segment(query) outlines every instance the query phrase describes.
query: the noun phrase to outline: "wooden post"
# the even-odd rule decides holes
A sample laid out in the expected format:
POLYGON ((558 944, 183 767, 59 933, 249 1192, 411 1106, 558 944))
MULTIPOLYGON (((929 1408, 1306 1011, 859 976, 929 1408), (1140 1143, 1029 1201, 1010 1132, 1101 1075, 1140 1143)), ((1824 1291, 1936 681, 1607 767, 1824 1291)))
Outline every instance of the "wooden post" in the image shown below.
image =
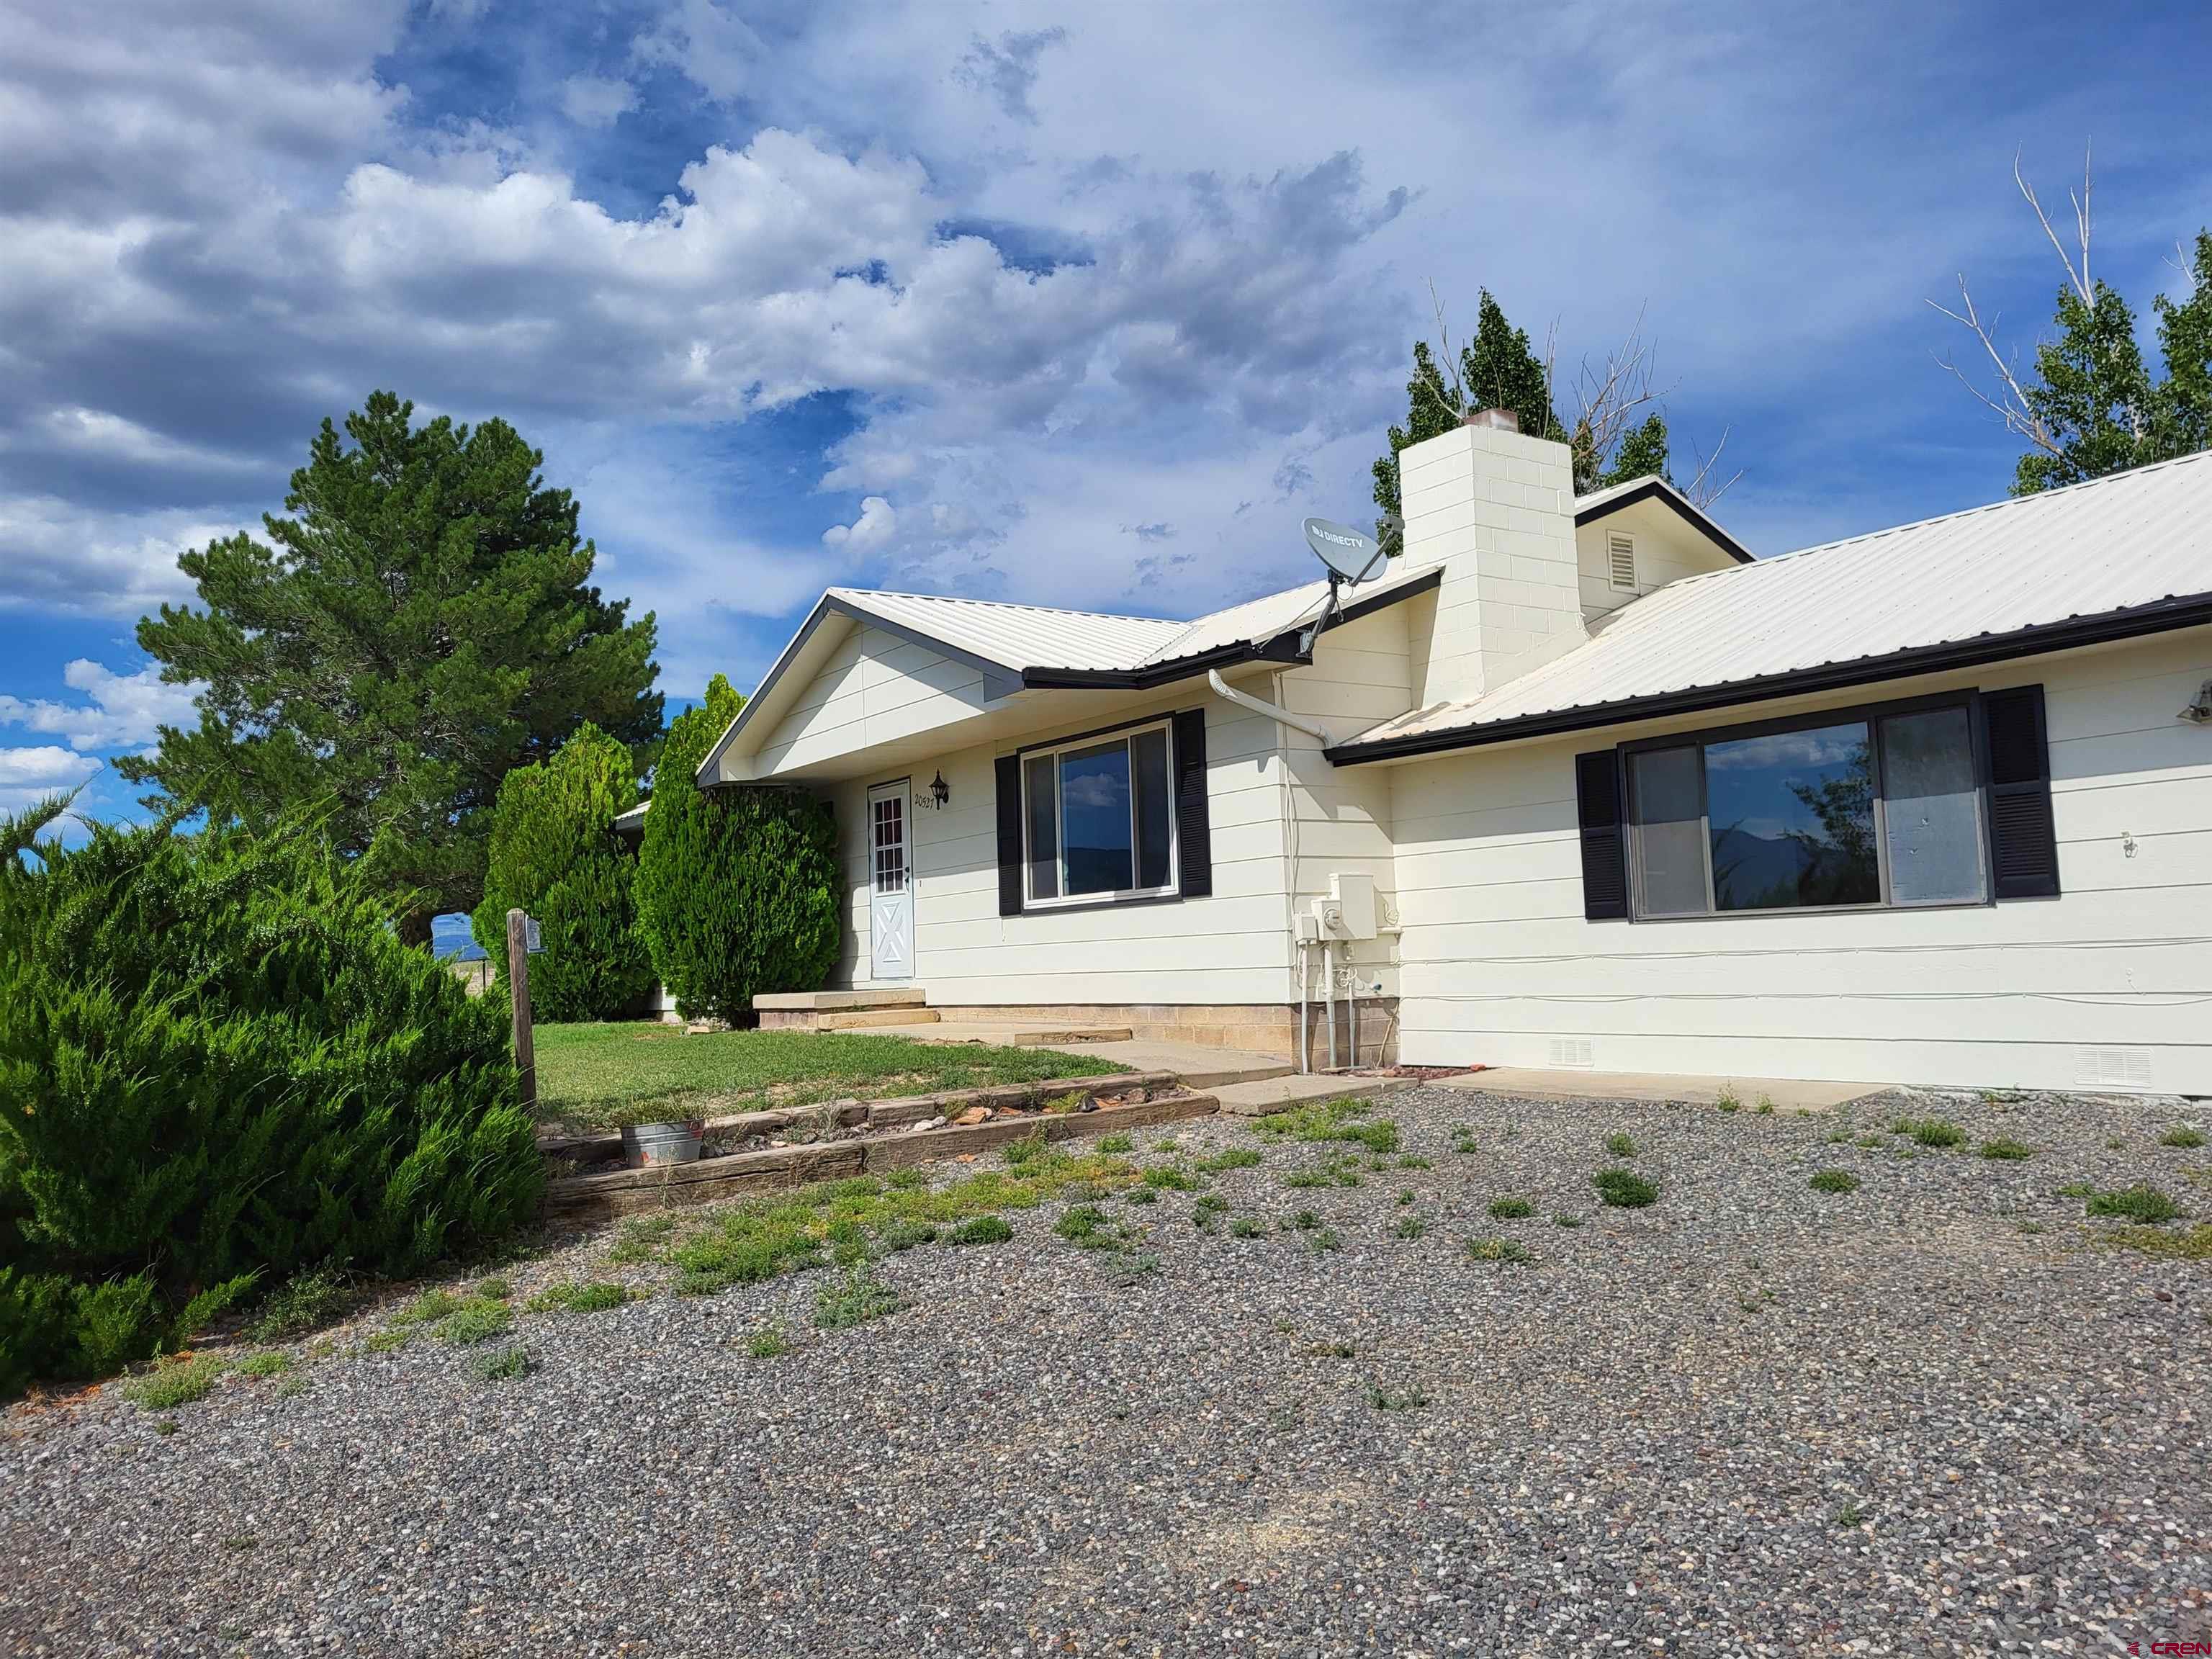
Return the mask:
POLYGON ((510 908, 506 916, 506 939, 512 1000, 514 1054, 519 1074, 521 1103, 528 1107, 535 1104, 535 1068, 528 977, 527 920, 522 909, 510 908))

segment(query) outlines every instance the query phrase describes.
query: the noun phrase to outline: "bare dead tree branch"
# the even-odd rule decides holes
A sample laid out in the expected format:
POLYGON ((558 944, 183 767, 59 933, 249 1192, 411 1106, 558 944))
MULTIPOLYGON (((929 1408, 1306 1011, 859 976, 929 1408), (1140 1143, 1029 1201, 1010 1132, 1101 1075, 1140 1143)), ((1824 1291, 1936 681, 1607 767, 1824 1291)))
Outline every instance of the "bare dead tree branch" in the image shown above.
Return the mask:
POLYGON ((1693 441, 1691 444, 1692 456, 1698 462, 1697 470, 1686 484, 1680 486, 1685 497, 1701 511, 1709 510, 1743 475, 1740 467, 1723 478, 1717 478, 1717 470, 1732 428, 1725 428, 1710 455, 1700 455, 1693 441))

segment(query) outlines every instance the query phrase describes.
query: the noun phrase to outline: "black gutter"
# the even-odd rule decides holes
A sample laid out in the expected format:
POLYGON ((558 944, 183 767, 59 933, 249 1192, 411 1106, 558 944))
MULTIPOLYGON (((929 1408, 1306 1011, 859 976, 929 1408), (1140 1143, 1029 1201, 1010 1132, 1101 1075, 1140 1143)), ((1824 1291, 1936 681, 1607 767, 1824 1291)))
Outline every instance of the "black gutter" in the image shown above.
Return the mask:
POLYGON ((1688 501, 1655 477, 1615 498, 1576 513, 1575 522, 1577 527, 1602 520, 1608 515, 1654 499, 1660 500, 1709 538, 1717 544, 1740 564, 1753 563, 1754 556, 1688 501))
POLYGON ((1484 746, 1530 738, 1561 734, 1806 694, 1856 687, 1891 678, 1990 665, 2042 654, 2212 624, 2212 593, 2199 593, 2057 623, 1744 680, 1525 716, 1471 727, 1341 744, 1323 750, 1332 764, 1350 765, 1484 746))
MULTIPOLYGON (((1298 665, 1310 660, 1310 653, 1298 648, 1300 628, 1258 642, 1238 642, 1133 670, 1028 669, 1021 675, 1024 689, 1152 689, 1203 675, 1208 672, 1254 662, 1298 665)), ((1330 627, 1352 622, 1439 586, 1443 572, 1439 567, 1382 592, 1343 605, 1330 627)))

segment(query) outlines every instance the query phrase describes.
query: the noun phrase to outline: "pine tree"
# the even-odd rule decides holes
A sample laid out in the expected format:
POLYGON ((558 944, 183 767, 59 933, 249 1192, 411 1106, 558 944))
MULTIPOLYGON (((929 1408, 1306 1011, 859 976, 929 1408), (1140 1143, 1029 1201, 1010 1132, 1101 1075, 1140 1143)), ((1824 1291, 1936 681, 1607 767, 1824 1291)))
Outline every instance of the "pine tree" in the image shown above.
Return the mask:
POLYGON ((636 859, 610 828, 615 817, 635 805, 640 795, 630 750, 586 724, 550 761, 510 771, 500 786, 490 832, 484 901, 472 917, 473 935, 495 962, 503 986, 507 972, 506 916, 510 908, 521 908, 539 921, 543 952, 532 959, 529 978, 534 1016, 549 1022, 616 1018, 631 1012, 652 989, 654 976, 636 921, 632 888, 636 859))
POLYGON ((673 721, 657 769, 635 881, 638 913, 655 970, 686 1018, 748 1019, 755 994, 817 989, 836 961, 842 906, 834 818, 826 806, 799 791, 761 786, 703 793, 694 777, 707 752, 742 708, 744 699, 718 674, 702 703, 673 721))
POLYGON ((118 763, 125 776, 155 786, 149 805, 205 805, 214 815, 266 825, 309 805, 322 814, 342 854, 362 860, 385 892, 408 895, 399 921, 410 941, 427 940, 431 916, 480 902, 492 805, 501 780, 511 769, 545 758, 587 720, 628 746, 639 773, 650 763, 661 720, 650 614, 635 622, 589 584, 596 550, 577 534, 577 507, 567 491, 543 486, 540 455, 504 422, 411 424, 412 405, 381 391, 345 421, 345 439, 325 420, 284 501, 289 517, 264 516, 266 543, 244 532, 181 556, 200 602, 141 621, 137 638, 172 683, 205 682, 195 730, 162 729, 155 754, 118 763))

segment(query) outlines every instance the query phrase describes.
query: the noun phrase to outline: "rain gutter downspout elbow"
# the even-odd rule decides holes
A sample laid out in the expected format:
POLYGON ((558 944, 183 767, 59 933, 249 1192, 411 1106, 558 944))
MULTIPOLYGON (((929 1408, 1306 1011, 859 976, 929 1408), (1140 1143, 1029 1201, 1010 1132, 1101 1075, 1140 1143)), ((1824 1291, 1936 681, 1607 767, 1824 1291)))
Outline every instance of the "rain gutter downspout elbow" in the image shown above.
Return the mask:
POLYGON ((1295 714, 1233 688, 1224 680, 1218 669, 1207 671, 1208 685, 1218 696, 1234 704, 1313 737, 1327 747, 1335 741, 1328 728, 1315 720, 1295 714))

